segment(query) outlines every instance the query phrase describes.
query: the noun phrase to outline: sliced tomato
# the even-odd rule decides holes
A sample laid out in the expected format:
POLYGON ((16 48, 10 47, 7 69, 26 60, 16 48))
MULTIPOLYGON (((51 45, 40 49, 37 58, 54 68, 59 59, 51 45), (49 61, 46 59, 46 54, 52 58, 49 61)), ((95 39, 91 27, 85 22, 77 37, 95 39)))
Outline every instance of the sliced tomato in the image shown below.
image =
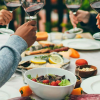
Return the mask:
POLYGON ((62 81, 58 80, 56 81, 57 85, 62 81))
POLYGON ((34 78, 31 80, 36 82, 38 81, 34 78))
POLYGON ((43 80, 43 83, 49 83, 49 80, 43 80))
POLYGON ((52 81, 50 85, 53 86, 57 86, 57 83, 54 81, 52 81))

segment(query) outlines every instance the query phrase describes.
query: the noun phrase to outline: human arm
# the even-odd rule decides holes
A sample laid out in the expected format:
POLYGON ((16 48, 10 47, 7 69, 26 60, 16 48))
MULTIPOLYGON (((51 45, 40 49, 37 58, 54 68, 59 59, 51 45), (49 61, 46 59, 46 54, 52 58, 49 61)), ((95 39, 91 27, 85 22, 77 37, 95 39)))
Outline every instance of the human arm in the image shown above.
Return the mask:
POLYGON ((71 12, 70 13, 70 19, 73 26, 74 27, 76 27, 79 21, 80 23, 80 24, 83 28, 87 29, 92 32, 95 33, 95 32, 99 32, 100 31, 97 26, 96 23, 97 22, 96 18, 96 14, 92 14, 87 11, 79 10, 78 10, 76 15, 72 15, 74 14, 71 12))
POLYGON ((1 46, 0 53, 0 87, 5 83, 6 83, 13 74, 15 71, 17 67, 19 62, 20 62, 21 58, 21 56, 20 56, 23 51, 27 49, 26 48, 32 45, 36 39, 35 33, 36 29, 36 27, 34 25, 37 23, 32 21, 27 23, 26 23, 17 29, 17 30, 14 35, 10 36, 10 37, 6 43, 2 48, 1 46))
POLYGON ((6 25, 11 21, 13 16, 11 12, 3 9, 3 10, 0 11, 0 25, 6 25))

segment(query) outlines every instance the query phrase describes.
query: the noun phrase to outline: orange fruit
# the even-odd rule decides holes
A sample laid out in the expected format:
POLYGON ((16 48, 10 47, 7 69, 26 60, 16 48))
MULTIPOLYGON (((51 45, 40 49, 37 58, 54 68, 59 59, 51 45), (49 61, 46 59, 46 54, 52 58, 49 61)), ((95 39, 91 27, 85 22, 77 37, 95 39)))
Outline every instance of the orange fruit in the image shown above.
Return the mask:
POLYGON ((30 96, 32 93, 32 91, 28 85, 26 86, 24 86, 19 89, 19 91, 21 94, 21 96, 25 97, 26 96, 30 96))
POLYGON ((76 49, 71 48, 67 51, 69 51, 70 57, 75 58, 79 58, 80 56, 81 55, 77 52, 79 51, 74 50, 76 49))

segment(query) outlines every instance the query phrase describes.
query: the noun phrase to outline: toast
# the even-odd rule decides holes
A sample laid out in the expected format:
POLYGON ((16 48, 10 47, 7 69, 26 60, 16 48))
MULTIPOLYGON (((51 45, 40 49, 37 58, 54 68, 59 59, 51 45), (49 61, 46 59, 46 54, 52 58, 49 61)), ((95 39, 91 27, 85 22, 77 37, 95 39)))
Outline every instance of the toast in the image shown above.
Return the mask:
POLYGON ((39 41, 38 43, 42 45, 43 47, 48 46, 49 47, 50 46, 54 46, 55 44, 51 42, 47 41, 39 41))

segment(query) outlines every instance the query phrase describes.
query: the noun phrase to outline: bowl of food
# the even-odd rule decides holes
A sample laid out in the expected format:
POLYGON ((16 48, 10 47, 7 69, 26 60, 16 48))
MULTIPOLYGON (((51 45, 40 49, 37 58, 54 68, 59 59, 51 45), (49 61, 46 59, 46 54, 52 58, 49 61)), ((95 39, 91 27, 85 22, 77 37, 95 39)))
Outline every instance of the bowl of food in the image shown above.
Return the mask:
POLYGON ((77 75, 76 76, 77 79, 75 87, 76 88, 80 87, 80 85, 82 81, 81 77, 77 75))
POLYGON ((67 70, 56 68, 47 68, 43 67, 45 68, 36 68, 29 70, 25 72, 25 79, 27 83, 31 89, 36 95, 40 97, 44 100, 60 100, 64 99, 65 96, 71 94, 72 90, 73 90, 76 83, 76 79, 77 80, 75 75, 71 72, 67 70))
POLYGON ((83 65, 81 66, 77 66, 76 69, 77 70, 79 71, 79 75, 81 78, 85 78, 89 77, 94 76, 97 74, 97 67, 96 67, 92 65, 83 65))

